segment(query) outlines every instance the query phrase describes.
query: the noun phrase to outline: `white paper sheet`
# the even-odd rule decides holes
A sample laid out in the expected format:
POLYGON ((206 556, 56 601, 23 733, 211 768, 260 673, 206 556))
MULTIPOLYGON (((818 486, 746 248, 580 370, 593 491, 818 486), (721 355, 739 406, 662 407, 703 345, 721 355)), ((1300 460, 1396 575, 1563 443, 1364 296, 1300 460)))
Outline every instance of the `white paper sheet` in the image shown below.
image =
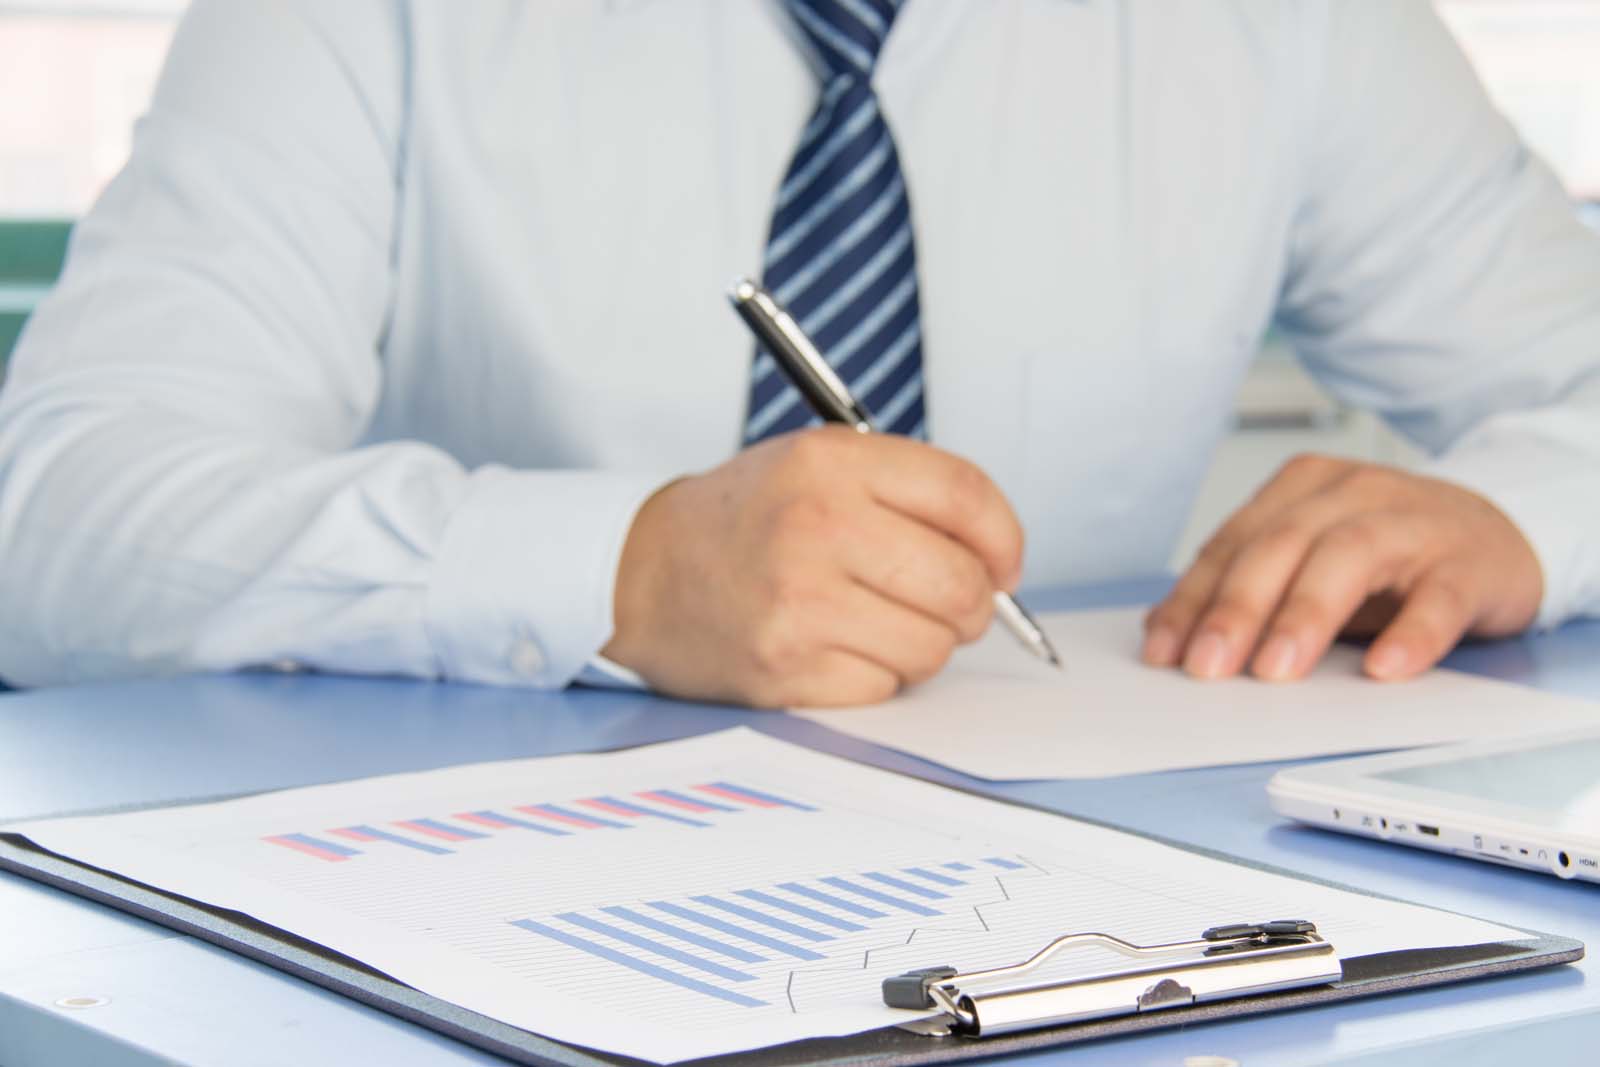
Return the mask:
MULTIPOLYGON (((559 1040, 664 1063, 810 1037, 851 1033, 907 1020, 879 1002, 881 978, 920 966, 984 967, 1019 961, 1063 931, 1103 930, 1145 942, 1188 939, 1214 924, 1298 916, 1313 919, 1345 957, 1393 949, 1481 943, 1523 936, 1488 923, 1339 891, 1190 854, 1128 835, 951 791, 738 731, 617 753, 511 761, 274 793, 239 801, 7 826, 51 850, 208 903, 244 912, 347 954, 425 992, 559 1040)), ((1085 972, 1125 961, 1088 951, 1041 977, 1085 972)))
POLYGON ((1305 681, 1277 684, 1245 678, 1201 682, 1173 670, 1150 669, 1138 662, 1143 609, 1046 614, 1038 618, 1066 663, 1061 672, 1030 657, 998 626, 975 645, 960 650, 940 676, 877 707, 798 712, 802 716, 847 734, 991 780, 1104 777, 1187 768, 1364 752, 1600 725, 1600 705, 1450 670, 1438 670, 1402 683, 1379 683, 1361 675, 1359 650, 1338 645, 1305 681))

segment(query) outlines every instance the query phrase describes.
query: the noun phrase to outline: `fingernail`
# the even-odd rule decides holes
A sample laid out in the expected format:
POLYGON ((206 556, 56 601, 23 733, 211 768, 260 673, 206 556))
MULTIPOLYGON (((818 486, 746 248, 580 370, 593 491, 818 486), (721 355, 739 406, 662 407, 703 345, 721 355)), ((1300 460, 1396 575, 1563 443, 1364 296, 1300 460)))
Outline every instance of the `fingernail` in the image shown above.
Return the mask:
POLYGON ((1291 678, 1297 665, 1298 653, 1297 641, 1286 635, 1276 635, 1269 639, 1257 656, 1254 664, 1256 674, 1263 679, 1274 681, 1282 681, 1291 678))
POLYGON ((1366 661, 1366 667, 1369 674, 1381 680, 1393 679, 1405 673, 1409 665, 1409 657, 1403 648, 1392 644, 1385 644, 1374 647, 1368 654, 1366 661))
POLYGON ((1177 634, 1169 627, 1161 626, 1153 629, 1146 636, 1143 653, 1143 657, 1146 663, 1154 666, 1169 667, 1176 665, 1180 648, 1177 634))
POLYGON ((1201 678, 1218 678, 1224 673, 1228 652, 1227 642, 1221 635, 1214 633, 1204 633, 1197 638, 1190 648, 1184 664, 1186 670, 1191 674, 1201 678))

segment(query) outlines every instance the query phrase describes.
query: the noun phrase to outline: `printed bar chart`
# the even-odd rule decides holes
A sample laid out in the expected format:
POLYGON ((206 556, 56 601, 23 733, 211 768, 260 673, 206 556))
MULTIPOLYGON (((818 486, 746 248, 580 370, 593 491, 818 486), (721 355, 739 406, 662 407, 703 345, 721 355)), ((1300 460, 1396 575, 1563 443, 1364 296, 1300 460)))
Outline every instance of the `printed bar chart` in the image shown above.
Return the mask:
MULTIPOLYGON (((560 803, 544 802, 511 805, 510 811, 480 809, 439 816, 399 819, 386 823, 384 828, 364 823, 319 832, 351 842, 399 846, 412 852, 438 856, 455 854, 459 848, 503 834, 531 832, 548 837, 568 837, 590 831, 624 830, 649 825, 713 831, 723 818, 783 810, 812 813, 821 809, 771 792, 721 780, 676 789, 663 788, 632 792, 628 798, 612 794, 580 798, 560 803)), ((324 862, 345 862, 367 851, 305 832, 263 836, 260 841, 324 862)))
POLYGON ((739 986, 788 971, 796 960, 808 962, 859 958, 862 940, 892 930, 898 944, 908 919, 937 918, 949 911, 969 910, 974 903, 1009 898, 996 890, 997 880, 1008 873, 1031 870, 1028 864, 998 855, 969 863, 957 861, 785 881, 772 886, 693 895, 681 900, 654 900, 636 905, 606 905, 593 912, 567 911, 536 919, 512 920, 512 925, 589 957, 723 1002, 754 1008, 770 1004, 741 990, 739 986))

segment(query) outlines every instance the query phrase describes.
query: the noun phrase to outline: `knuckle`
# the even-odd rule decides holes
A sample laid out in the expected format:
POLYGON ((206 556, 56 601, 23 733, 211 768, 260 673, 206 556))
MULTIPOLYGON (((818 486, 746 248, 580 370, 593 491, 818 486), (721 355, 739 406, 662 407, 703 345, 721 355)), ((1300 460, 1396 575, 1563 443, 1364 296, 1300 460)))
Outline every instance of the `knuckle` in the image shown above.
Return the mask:
POLYGON ((1238 550, 1238 539, 1234 525, 1231 521, 1213 534, 1201 547, 1197 556, 1197 562, 1208 567, 1221 567, 1231 560, 1238 550))
POLYGON ((1327 530, 1321 538, 1322 547, 1339 554, 1367 556, 1376 552, 1382 537, 1381 524, 1368 517, 1360 517, 1347 520, 1327 530))
POLYGON ((1287 477, 1308 478, 1327 474, 1341 466, 1344 462, 1322 454, 1306 452, 1293 455, 1281 465, 1275 478, 1287 477))
POLYGON ((968 515, 981 514, 990 504, 990 482, 987 476, 976 466, 963 460, 958 460, 952 464, 946 479, 946 490, 950 507, 954 513, 968 515))
POLYGON ((749 648, 751 663, 757 678, 770 682, 790 676, 797 658, 797 645, 777 627, 760 627, 752 634, 749 648))
POLYGON ((843 445, 833 427, 816 427, 788 434, 782 440, 782 460, 785 466, 804 474, 825 474, 836 462, 843 445))
POLYGON ((1311 539, 1311 532, 1298 520, 1286 519, 1275 524, 1263 532, 1257 539, 1257 546, 1260 551, 1276 556, 1301 552, 1311 539))
POLYGON ((1339 620, 1334 619, 1334 608, 1321 598, 1309 592, 1299 591, 1290 594, 1285 600, 1276 618, 1276 627, 1300 634, 1312 630, 1331 629, 1339 620))
POLYGON ((1199 614, 1204 602, 1201 593, 1181 585, 1165 601, 1150 610, 1145 619, 1145 629, 1150 630, 1159 627, 1168 627, 1178 629, 1187 629, 1199 614))
POLYGON ((1181 605, 1172 601, 1167 601, 1152 608, 1147 612, 1143 620, 1143 629, 1147 632, 1160 627, 1174 627, 1187 620, 1193 614, 1181 605))
POLYGON ((794 618, 795 612, 793 606, 782 603, 775 594, 775 606, 749 631, 748 648, 750 663, 756 678, 777 681, 792 678, 802 670, 809 656, 810 648, 794 618))
POLYGON ((1204 624, 1208 629, 1213 629, 1229 633, 1236 633, 1253 628, 1261 623, 1262 613, 1253 604, 1238 595, 1226 594, 1217 599, 1207 612, 1204 624))
POLYGON ((1400 485, 1401 479, 1397 472, 1389 468, 1372 464, 1361 464, 1352 468, 1342 481, 1346 490, 1360 498, 1378 500, 1389 499, 1400 485))

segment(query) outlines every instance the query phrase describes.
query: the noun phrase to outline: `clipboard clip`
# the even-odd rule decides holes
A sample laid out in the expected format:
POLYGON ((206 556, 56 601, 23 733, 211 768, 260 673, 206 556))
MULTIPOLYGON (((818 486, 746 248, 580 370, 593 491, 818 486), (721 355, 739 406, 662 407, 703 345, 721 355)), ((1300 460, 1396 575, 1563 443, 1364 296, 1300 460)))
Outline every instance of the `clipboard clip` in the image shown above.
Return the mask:
POLYGON ((924 1012, 935 1009, 946 1033, 977 1037, 1125 1014, 1143 1013, 1297 987, 1326 984, 1340 980, 1343 972, 1335 948, 1318 934, 1315 924, 1304 920, 1280 920, 1262 923, 1222 925, 1205 930, 1197 940, 1142 946, 1105 933, 1089 932, 1059 936, 1020 964, 964 973, 953 967, 922 968, 883 980, 883 1000, 890 1007, 924 1012), (1133 959, 1156 959, 1160 962, 1041 985, 1018 985, 1009 981, 1028 974, 1065 950, 1090 946, 1106 948, 1133 959))

